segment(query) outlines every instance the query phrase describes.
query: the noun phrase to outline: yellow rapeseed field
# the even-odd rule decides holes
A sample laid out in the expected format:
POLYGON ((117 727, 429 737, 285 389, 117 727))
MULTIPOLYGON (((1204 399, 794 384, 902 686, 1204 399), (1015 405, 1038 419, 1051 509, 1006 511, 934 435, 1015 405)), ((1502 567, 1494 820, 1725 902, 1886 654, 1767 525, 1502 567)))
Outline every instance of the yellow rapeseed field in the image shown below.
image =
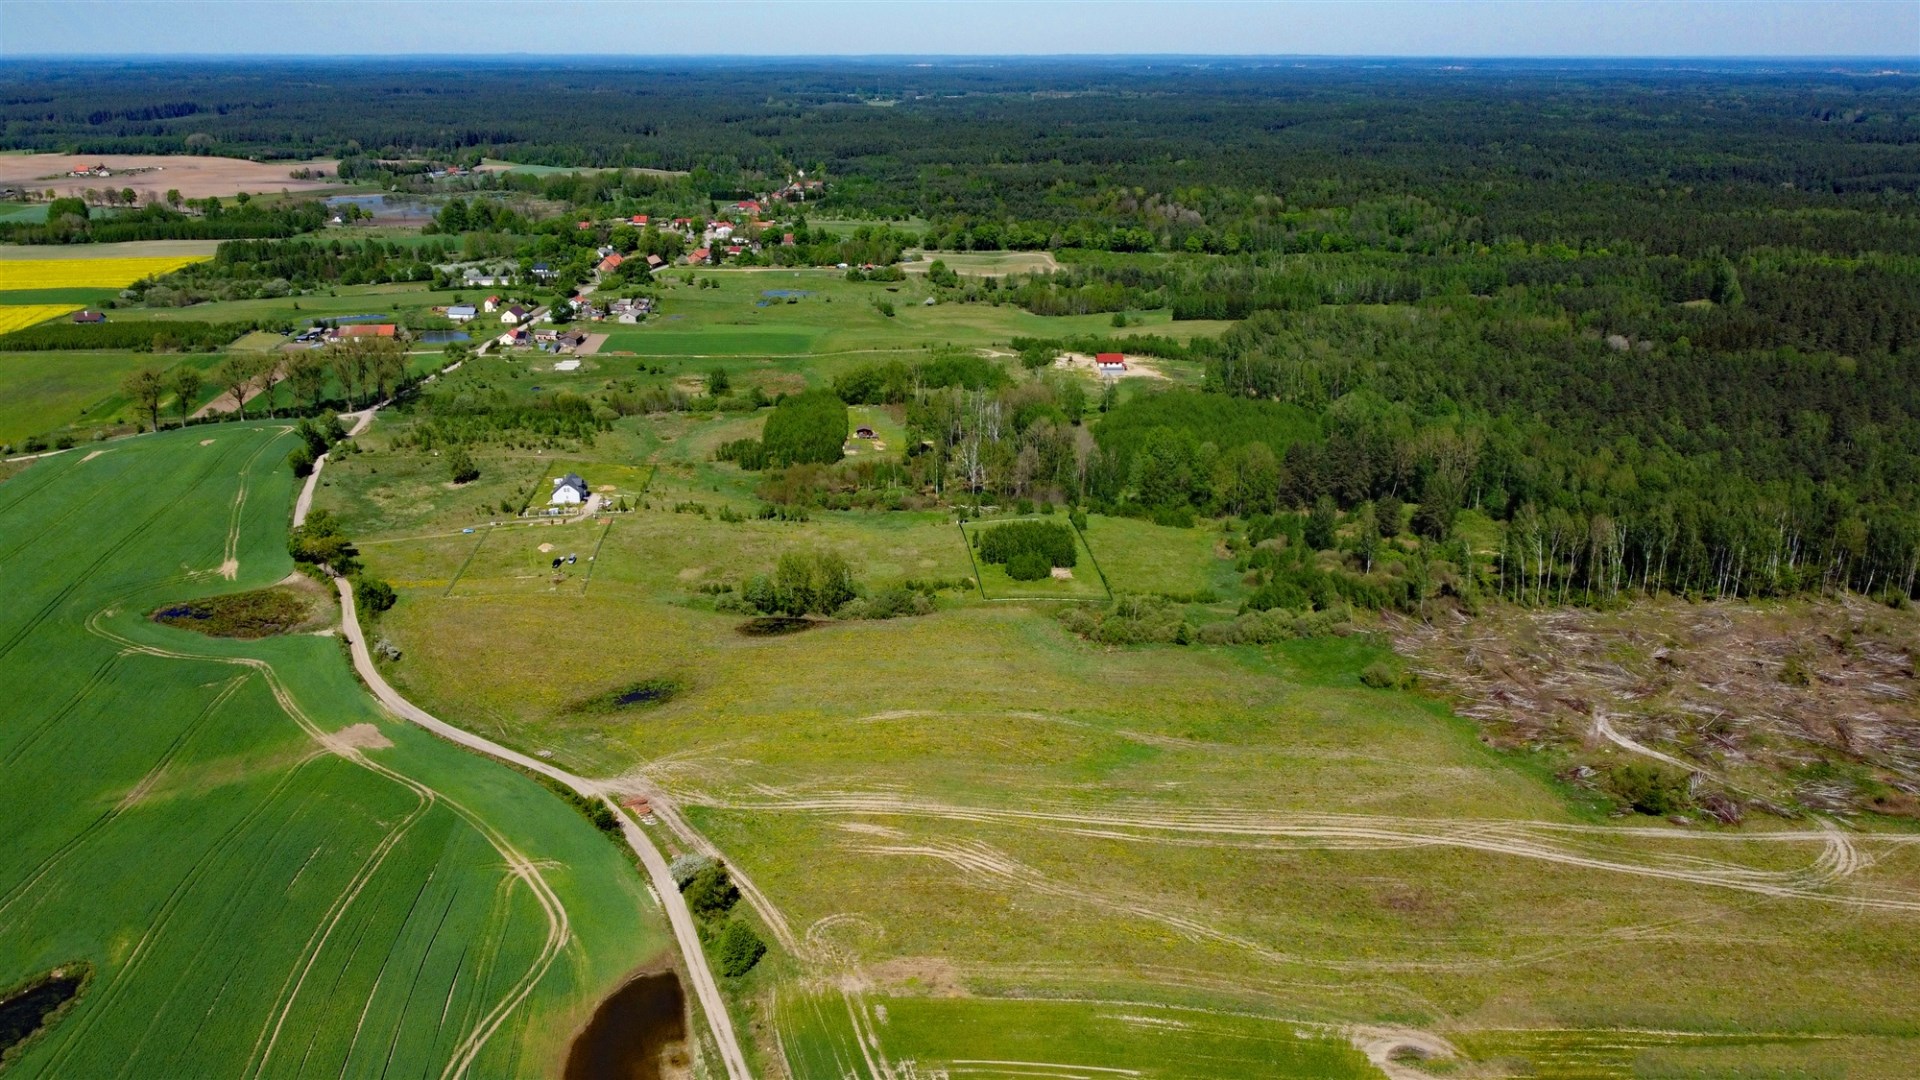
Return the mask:
POLYGON ((124 286, 146 277, 164 274, 183 266, 210 258, 203 255, 174 255, 170 256, 14 260, 0 260, 0 291, 59 288, 124 286))
POLYGON ((76 309, 74 304, 48 305, 44 304, 28 305, 8 305, 0 304, 0 334, 30 326, 76 309))

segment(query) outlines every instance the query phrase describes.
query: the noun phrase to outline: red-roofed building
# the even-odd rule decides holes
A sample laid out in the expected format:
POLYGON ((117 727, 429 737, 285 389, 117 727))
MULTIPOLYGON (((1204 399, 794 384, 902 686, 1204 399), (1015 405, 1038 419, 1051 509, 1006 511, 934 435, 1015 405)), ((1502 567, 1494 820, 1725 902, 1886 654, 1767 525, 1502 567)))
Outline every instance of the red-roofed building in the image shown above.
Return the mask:
POLYGON ((608 273, 617 269, 625 260, 618 252, 607 255, 598 265, 599 272, 608 273))
POLYGON ((796 242, 795 238, 795 234, 791 232, 783 233, 781 241, 782 246, 794 246, 796 242))
POLYGON ((727 255, 732 256, 736 256, 741 255, 744 249, 742 245, 730 245, 726 250, 727 255))
POLYGON ((629 222, 634 225, 643 227, 649 224, 649 215, 632 215, 629 222))
POLYGON ((338 328, 336 336, 342 338, 353 338, 368 337, 391 338, 396 337, 397 329, 396 324, 356 324, 338 328))
POLYGON ((1120 353, 1098 353, 1095 358, 1097 370, 1103 373, 1116 374, 1125 372, 1126 366, 1124 355, 1120 353))
POLYGON ((582 230, 586 230, 592 227, 590 221, 581 220, 577 224, 577 229, 582 230))
POLYGON ((701 248, 693 251, 688 257, 689 262, 695 264, 700 264, 710 262, 711 251, 707 248, 701 248))

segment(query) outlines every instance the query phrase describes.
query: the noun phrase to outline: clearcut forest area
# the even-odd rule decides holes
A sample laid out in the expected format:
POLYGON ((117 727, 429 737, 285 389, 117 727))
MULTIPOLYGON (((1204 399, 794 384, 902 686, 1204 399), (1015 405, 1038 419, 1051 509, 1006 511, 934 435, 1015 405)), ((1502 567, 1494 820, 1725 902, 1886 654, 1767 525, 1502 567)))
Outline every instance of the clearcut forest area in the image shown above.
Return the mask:
POLYGON ((400 65, 328 62, 0 65, 0 146, 101 168, 0 194, 0 687, 0 818, 17 823, 0 863, 0 1023, 7 1074, 916 1077, 1908 1077, 1920 1043, 1920 79, 1867 65, 1587 63, 702 62, 400 65), (243 160, 170 194, 167 160, 243 160))

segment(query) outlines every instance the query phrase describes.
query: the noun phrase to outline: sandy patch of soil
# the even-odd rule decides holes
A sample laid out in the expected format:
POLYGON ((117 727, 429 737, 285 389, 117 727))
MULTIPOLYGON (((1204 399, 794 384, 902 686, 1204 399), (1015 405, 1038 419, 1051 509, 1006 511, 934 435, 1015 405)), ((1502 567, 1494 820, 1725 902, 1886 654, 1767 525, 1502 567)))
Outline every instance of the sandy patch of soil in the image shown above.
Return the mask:
POLYGON ((537 550, 544 554, 549 553, 554 550, 555 545, 549 542, 547 543, 543 543, 538 546, 537 550))
POLYGON ((951 998, 968 996, 969 992, 956 967, 948 960, 936 957, 898 957, 864 969, 864 973, 876 988, 914 995, 951 998))
POLYGON ((392 743, 373 723, 362 722, 333 733, 329 737, 329 744, 337 748, 380 749, 392 747, 392 743))
POLYGON ((319 190, 338 186, 338 161, 284 162, 253 162, 239 159, 191 155, 63 154, 0 155, 0 185, 24 187, 44 191, 50 187, 62 195, 78 195, 87 189, 132 188, 144 203, 149 192, 159 199, 170 189, 178 189, 184 197, 232 196, 240 192, 265 193, 319 190), (72 169, 82 166, 105 165, 113 175, 77 177, 65 175, 72 169), (327 180, 294 180, 290 172, 302 168, 326 172, 327 180))
POLYGON ((609 338, 608 334, 588 334, 586 340, 574 349, 574 356, 589 356, 597 354, 609 338))
POLYGON ((206 446, 211 445, 216 441, 210 438, 208 439, 204 439, 199 442, 199 446, 206 446))
POLYGON ((81 459, 82 463, 91 461, 108 452, 105 450, 94 450, 81 459))

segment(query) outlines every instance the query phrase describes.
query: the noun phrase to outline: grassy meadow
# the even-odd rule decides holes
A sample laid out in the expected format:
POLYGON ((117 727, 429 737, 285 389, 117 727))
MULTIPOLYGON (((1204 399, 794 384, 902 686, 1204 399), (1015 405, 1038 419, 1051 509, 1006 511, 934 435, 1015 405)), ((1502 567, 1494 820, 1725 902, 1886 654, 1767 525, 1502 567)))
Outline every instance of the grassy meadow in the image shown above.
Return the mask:
POLYGON ((568 1036, 618 978, 668 948, 662 918, 626 855, 541 786, 385 716, 356 681, 332 631, 248 640, 212 638, 150 622, 144 614, 165 603, 269 585, 290 571, 283 533, 294 480, 282 461, 293 440, 283 425, 223 424, 46 458, 0 482, 0 580, 11 600, 0 612, 0 682, 17 690, 0 701, 0 817, 11 824, 0 866, 0 987, 82 964, 91 974, 73 1009, 9 1061, 9 1076, 294 1074, 525 1075, 557 1072, 568 1036))
MULTIPOLYGON (((993 1075, 998 1062, 1040 1063, 1062 1076, 1112 1067, 1152 1075, 1374 1075, 1342 1041, 1355 1025, 1412 1027, 1451 1042, 1462 1060, 1436 1075, 1631 1076, 1648 1061, 1679 1075, 1745 1075, 1744 1069, 1822 1063, 1854 1076, 1902 1076, 1898 1062, 1920 1051, 1920 1028, 1900 994, 1920 968, 1919 836, 1877 828, 1839 835, 1802 821, 1713 830, 1609 819, 1528 755, 1493 751, 1433 697, 1362 685, 1361 669, 1390 655, 1374 637, 1321 638, 1266 647, 1095 647, 1064 631, 1058 598, 982 599, 962 527, 942 511, 815 511, 808 522, 756 521, 760 477, 711 460, 719 443, 757 433, 759 416, 724 412, 625 418, 591 444, 541 452, 481 444, 481 479, 460 489, 392 441, 413 422, 404 409, 384 416, 325 480, 320 504, 342 512, 371 566, 402 590, 385 630, 405 651, 389 675, 412 698, 508 744, 586 773, 663 791, 768 902, 760 917, 778 957, 731 987, 747 1015, 770 1015, 795 1076, 881 1076, 903 1065, 993 1075), (835 622, 785 637, 748 637, 714 599, 796 547, 835 550, 869 590, 911 580, 942 582, 935 614, 877 622, 835 622), (570 470, 633 499, 634 510, 554 524, 503 523, 483 505, 570 470), (582 705, 596 694, 657 678, 686 688, 669 703, 612 715, 582 705)), ((1074 582, 988 584, 1084 587, 1104 574, 1114 590, 1197 597, 1226 617, 1246 592, 1215 526, 1184 529, 1093 515, 1074 582)), ((599 386, 611 379, 673 379, 604 355, 592 370, 556 374, 489 357, 448 377, 443 389, 599 386)), ((785 368, 737 360, 741 376, 781 369, 819 386, 839 358, 785 368)), ((854 418, 897 440, 897 415, 873 409, 854 418)))

